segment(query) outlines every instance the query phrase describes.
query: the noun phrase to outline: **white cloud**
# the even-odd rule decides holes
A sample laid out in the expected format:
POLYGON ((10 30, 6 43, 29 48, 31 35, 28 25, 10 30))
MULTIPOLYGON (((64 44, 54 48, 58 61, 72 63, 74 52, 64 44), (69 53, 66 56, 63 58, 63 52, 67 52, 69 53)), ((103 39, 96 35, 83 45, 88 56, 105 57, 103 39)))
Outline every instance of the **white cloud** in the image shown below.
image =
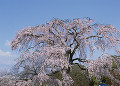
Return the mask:
POLYGON ((10 48, 10 41, 6 40, 5 45, 5 46, 9 46, 10 48))
POLYGON ((11 52, 8 52, 10 51, 5 52, 1 50, 0 51, 0 56, 8 56, 8 57, 12 56, 11 52))
POLYGON ((7 51, 6 52, 2 50, 0 50, 0 69, 10 68, 12 66, 16 63, 15 59, 17 59, 18 55, 15 53, 7 51))

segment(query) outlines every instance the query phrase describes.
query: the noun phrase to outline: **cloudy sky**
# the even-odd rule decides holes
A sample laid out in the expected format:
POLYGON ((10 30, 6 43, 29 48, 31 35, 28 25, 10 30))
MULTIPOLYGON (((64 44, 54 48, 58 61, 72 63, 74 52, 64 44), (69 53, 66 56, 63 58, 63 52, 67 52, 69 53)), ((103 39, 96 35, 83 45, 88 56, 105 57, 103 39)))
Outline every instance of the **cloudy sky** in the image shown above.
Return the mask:
POLYGON ((0 70, 3 69, 7 69, 11 67, 15 62, 15 61, 18 56, 18 52, 14 51, 11 51, 10 46, 10 41, 15 37, 16 33, 16 31, 18 31, 23 28, 29 26, 35 26, 41 24, 43 24, 50 20, 54 18, 65 19, 81 18, 85 17, 89 17, 95 20, 96 22, 104 24, 111 24, 115 26, 116 28, 120 30, 120 0, 0 0, 0 70))

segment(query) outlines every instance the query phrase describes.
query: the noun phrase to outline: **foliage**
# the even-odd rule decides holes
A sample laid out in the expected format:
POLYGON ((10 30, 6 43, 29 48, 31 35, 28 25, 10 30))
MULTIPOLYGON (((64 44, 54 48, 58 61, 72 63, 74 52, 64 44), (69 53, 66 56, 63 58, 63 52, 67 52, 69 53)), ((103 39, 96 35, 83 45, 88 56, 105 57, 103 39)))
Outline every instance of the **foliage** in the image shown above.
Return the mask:
MULTIPOLYGON (((11 47, 13 50, 17 49, 22 52, 21 53, 20 57, 18 59, 18 63, 22 63, 20 62, 28 59, 32 59, 35 63, 39 60, 41 61, 41 66, 39 70, 39 75, 38 73, 37 79, 40 83, 40 85, 44 84, 45 85, 53 85, 57 84, 60 86, 68 86, 73 85, 74 81, 70 75, 70 71, 72 70, 72 65, 77 64, 82 70, 86 69, 80 66, 81 61, 82 62, 87 62, 86 57, 87 59, 87 49, 90 53, 91 56, 92 54, 95 49, 94 47, 103 51, 108 48, 110 49, 114 49, 115 51, 119 53, 119 51, 118 47, 120 43, 120 34, 118 30, 114 27, 111 25, 104 25, 95 23, 95 21, 89 18, 82 18, 84 19, 80 19, 66 20, 54 19, 50 21, 45 24, 34 27, 31 27, 25 28, 18 32, 16 36, 12 41, 11 43, 11 47), (61 81, 52 75, 57 72, 55 71, 59 71, 60 75, 61 73, 61 81), (51 76, 48 74, 52 74, 51 76), (75 62, 78 61, 77 63, 75 62)), ((112 65, 110 63, 108 66, 112 65)), ((108 60, 105 62, 109 62, 108 60)))
POLYGON ((92 78, 89 78, 89 85, 86 86, 98 86, 99 82, 96 78, 96 77, 92 78))
POLYGON ((89 82, 89 79, 87 70, 82 70, 77 66, 79 65, 74 65, 72 68, 71 73, 70 71, 70 75, 74 81, 74 82, 73 86, 80 86, 78 85, 83 86, 88 86, 89 82))

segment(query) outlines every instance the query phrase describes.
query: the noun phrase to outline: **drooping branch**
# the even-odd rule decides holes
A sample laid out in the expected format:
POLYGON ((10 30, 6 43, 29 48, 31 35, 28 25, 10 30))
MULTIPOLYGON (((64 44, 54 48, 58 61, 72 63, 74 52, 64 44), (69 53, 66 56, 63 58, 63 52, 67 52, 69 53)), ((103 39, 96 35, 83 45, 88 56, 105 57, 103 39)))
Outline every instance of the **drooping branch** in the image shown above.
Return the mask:
POLYGON ((41 42, 31 47, 27 48, 24 52, 25 52, 31 49, 36 47, 38 45, 42 43, 43 43, 45 42, 41 42))
MULTIPOLYGON (((64 45, 65 47, 65 44, 62 40, 60 36, 58 36, 53 32, 50 30, 48 31, 54 35, 54 36, 59 38, 63 46, 64 45)), ((59 32, 58 34, 60 34, 59 32)))
MULTIPOLYGON (((71 57, 73 57, 74 53, 75 53, 77 48, 78 48, 80 44, 75 37, 74 41, 75 40, 77 44, 73 50, 71 54, 71 57)), ((84 38, 79 39, 82 40, 80 41, 87 39, 95 37, 99 38, 103 38, 96 35, 93 36, 91 36, 84 38)), ((72 42, 71 46, 73 44, 72 42)))

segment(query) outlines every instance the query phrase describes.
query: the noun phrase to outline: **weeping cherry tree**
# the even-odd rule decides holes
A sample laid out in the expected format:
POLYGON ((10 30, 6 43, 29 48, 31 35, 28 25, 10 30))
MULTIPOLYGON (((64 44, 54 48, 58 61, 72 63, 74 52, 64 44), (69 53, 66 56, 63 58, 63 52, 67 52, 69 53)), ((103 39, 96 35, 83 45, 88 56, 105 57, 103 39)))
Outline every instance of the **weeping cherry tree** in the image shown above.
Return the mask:
POLYGON ((21 54, 18 59, 18 63, 24 60, 26 60, 30 58, 36 63, 39 59, 42 62, 39 73, 36 78, 40 81, 40 86, 43 85, 48 85, 46 84, 52 85, 52 86, 56 84, 60 86, 69 86, 74 83, 73 79, 70 77, 69 73, 73 65, 76 64, 82 69, 84 70, 87 68, 83 68, 80 64, 82 62, 87 62, 87 55, 90 51, 89 55, 91 56, 96 49, 100 49, 100 50, 104 51, 107 49, 113 49, 117 52, 119 53, 119 49, 118 47, 120 43, 120 34, 119 32, 114 26, 110 25, 97 24, 93 19, 87 18, 83 18, 83 19, 63 20, 58 19, 54 19, 44 24, 38 26, 32 27, 28 27, 18 31, 16 37, 12 40, 11 45, 12 50, 18 49, 21 53, 21 54), (62 75, 62 79, 61 80, 54 77, 53 74, 57 73, 58 72, 62 75))

